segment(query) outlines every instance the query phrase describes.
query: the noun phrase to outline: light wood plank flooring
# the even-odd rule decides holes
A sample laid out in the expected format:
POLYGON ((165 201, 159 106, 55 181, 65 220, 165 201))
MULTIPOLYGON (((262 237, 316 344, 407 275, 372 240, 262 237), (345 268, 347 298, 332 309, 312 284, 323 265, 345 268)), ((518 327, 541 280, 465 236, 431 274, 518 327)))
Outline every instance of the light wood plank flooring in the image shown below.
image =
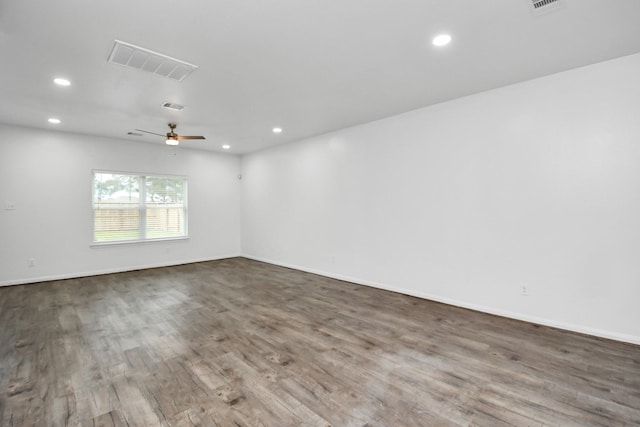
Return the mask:
POLYGON ((0 425, 5 426, 386 426, 540 426, 609 426, 640 425, 640 347, 528 324, 240 258, 212 262, 20 286, 0 288, 0 425))

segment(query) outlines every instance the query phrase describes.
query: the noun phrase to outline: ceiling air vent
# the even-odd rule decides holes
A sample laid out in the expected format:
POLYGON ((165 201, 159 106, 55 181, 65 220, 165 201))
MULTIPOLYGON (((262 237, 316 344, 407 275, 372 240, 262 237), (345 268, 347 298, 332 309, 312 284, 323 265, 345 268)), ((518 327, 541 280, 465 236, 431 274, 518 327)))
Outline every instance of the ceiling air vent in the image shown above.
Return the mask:
POLYGON ((557 9, 560 5, 560 0, 527 0, 531 5, 533 10, 536 14, 549 12, 557 9))
POLYGON ((162 107, 176 111, 180 111, 184 109, 184 106, 176 103, 166 102, 161 103, 162 107))
POLYGON ((177 81, 182 81, 193 71, 198 68, 197 66, 144 48, 116 40, 107 62, 109 62, 136 69, 149 72, 177 81))

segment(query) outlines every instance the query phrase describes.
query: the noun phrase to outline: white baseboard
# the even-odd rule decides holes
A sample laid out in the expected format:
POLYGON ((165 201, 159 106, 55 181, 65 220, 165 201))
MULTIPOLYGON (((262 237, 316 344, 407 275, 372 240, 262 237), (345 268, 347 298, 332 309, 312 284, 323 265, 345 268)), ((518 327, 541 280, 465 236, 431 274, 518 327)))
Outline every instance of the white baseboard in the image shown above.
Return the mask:
POLYGON ((485 306, 431 294, 418 292, 386 284, 338 274, 274 260, 247 254, 235 253, 221 256, 130 266, 55 275, 33 277, 22 279, 0 282, 0 287, 50 281, 61 280, 98 275, 172 266, 201 262, 218 260, 237 257, 241 257, 332 278, 366 286, 377 288, 473 310, 532 323, 613 340, 640 345, 640 337, 621 333, 567 323, 558 321, 485 306))
POLYGON ((361 285, 377 288, 425 299, 450 305, 473 310, 499 316, 574 332, 618 341, 640 345, 640 337, 616 332, 582 326, 523 314, 453 299, 441 296, 400 288, 386 284, 361 279, 353 277, 335 274, 328 272, 287 263, 284 263, 269 259, 242 253, 242 257, 258 261, 328 277, 361 285))
POLYGON ((40 276, 0 282, 0 287, 7 286, 27 284, 50 281, 61 280, 100 275, 155 268, 174 266, 202 262, 218 260, 237 257, 241 257, 243 255, 237 254, 221 255, 221 256, 184 260, 176 260, 158 263, 111 268, 99 270, 93 270, 81 272, 67 273, 56 275, 40 276))

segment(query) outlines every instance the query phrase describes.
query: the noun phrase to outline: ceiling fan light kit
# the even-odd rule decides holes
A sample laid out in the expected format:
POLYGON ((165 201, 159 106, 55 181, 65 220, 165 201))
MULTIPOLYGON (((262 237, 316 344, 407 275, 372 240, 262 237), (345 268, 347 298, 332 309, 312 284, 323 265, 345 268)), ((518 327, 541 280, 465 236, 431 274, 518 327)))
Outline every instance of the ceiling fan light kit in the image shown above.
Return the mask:
POLYGON ((196 136, 181 136, 175 133, 175 128, 178 126, 174 123, 169 123, 170 132, 165 134, 161 134, 140 129, 136 129, 136 131, 143 132, 159 136, 165 137, 165 143, 168 145, 175 146, 179 145, 179 140, 202 140, 206 139, 205 137, 200 135, 196 136))

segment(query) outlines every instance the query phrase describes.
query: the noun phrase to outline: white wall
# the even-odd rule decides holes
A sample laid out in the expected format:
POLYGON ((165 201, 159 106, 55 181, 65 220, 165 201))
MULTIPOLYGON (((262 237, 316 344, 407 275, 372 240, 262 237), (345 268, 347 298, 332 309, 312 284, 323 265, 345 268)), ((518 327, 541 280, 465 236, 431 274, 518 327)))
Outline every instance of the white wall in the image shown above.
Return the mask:
POLYGON ((169 155, 173 149, 159 145, 0 125, 0 285, 30 282, 54 278, 61 278, 235 256, 240 253, 240 228, 239 157, 179 148, 174 156, 169 155), (189 240, 120 245, 104 247, 92 247, 92 169, 183 175, 189 178, 189 240), (7 202, 15 203, 16 210, 6 210, 7 202), (28 258, 36 258, 35 267, 28 267, 28 258))
POLYGON ((248 155, 242 158, 243 253, 249 257, 495 313, 640 344, 640 106, 640 54, 638 54, 444 103, 376 122, 248 155), (531 295, 521 296, 521 284, 526 284, 531 295))

